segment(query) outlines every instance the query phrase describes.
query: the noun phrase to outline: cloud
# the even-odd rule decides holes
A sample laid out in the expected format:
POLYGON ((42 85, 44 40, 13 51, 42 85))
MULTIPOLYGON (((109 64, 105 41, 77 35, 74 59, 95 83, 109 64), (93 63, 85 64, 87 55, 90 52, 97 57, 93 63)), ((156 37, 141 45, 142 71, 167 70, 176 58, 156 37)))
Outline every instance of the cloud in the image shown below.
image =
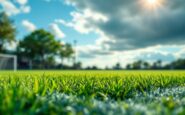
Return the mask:
POLYGON ((83 34, 88 34, 90 32, 94 31, 94 26, 89 23, 89 21, 93 21, 91 23, 95 22, 96 21, 104 22, 107 21, 107 18, 100 14, 96 12, 94 12, 88 9, 87 9, 83 11, 83 14, 82 14, 78 12, 72 12, 70 13, 73 18, 74 19, 70 22, 67 22, 61 19, 55 20, 56 23, 59 23, 65 25, 65 26, 74 28, 75 30, 83 34))
POLYGON ((173 61, 177 59, 175 55, 172 53, 168 53, 159 51, 155 52, 149 51, 142 51, 144 52, 140 52, 140 54, 135 56, 134 59, 135 60, 142 60, 152 62, 156 62, 154 61, 160 60, 164 62, 169 62, 173 61))
POLYGON ((54 24, 50 24, 49 27, 49 31, 53 34, 58 38, 64 38, 65 36, 65 35, 62 30, 61 30, 57 24, 53 23, 54 24))
POLYGON ((31 7, 29 6, 23 6, 19 9, 24 13, 29 13, 31 11, 31 7))
POLYGON ((4 45, 6 49, 11 51, 15 51, 18 44, 18 41, 13 41, 9 43, 5 43, 4 45))
POLYGON ((22 26, 29 32, 34 32, 32 31, 36 30, 36 26, 31 22, 27 20, 23 20, 22 22, 22 26))
POLYGON ((107 48, 102 49, 102 47, 93 45, 84 45, 82 46, 78 46, 77 48, 78 56, 84 58, 93 58, 104 55, 107 56, 105 55, 110 55, 114 52, 109 52, 107 49, 107 48))
POLYGON ((20 11, 14 4, 13 4, 9 1, 5 0, 1 0, 0 3, 0 4, 3 8, 4 10, 7 14, 8 15, 15 15, 21 12, 20 11))
POLYGON ((181 50, 177 52, 176 53, 177 58, 185 58, 185 46, 180 48, 182 49, 181 50))
POLYGON ((27 4, 28 0, 16 0, 16 2, 22 5, 23 5, 27 4))
POLYGON ((8 0, 0 0, 0 6, 3 8, 1 9, 7 13, 7 15, 11 16, 16 15, 22 13, 29 13, 31 11, 31 7, 27 5, 25 4, 27 4, 27 0, 16 0, 17 3, 19 3, 19 6, 16 6, 12 1, 8 0))
POLYGON ((128 64, 138 60, 142 60, 152 63, 158 60, 160 60, 165 64, 180 58, 185 58, 185 52, 184 54, 185 49, 185 45, 169 45, 161 46, 163 45, 154 46, 146 48, 132 50, 126 51, 110 51, 102 50, 101 47, 97 48, 97 47, 92 45, 88 45, 86 46, 78 46, 77 50, 78 54, 79 60, 83 61, 83 65, 85 66, 92 65, 97 65, 102 68, 106 67, 107 66, 111 67, 117 63, 119 62, 122 66, 123 67, 124 67, 128 64))
MULTIPOLYGON (((144 48, 159 45, 164 45, 185 44, 185 13, 184 14, 185 6, 185 0, 172 1, 168 1, 164 2, 161 6, 154 10, 147 9, 142 3, 135 0, 117 0, 113 2, 112 0, 70 0, 66 0, 66 4, 76 7, 77 10, 72 12, 71 15, 73 18, 70 22, 62 21, 64 25, 70 26, 81 33, 86 33, 95 32, 100 35, 101 43, 102 46, 106 44, 110 46, 110 50, 114 51, 135 50, 133 49, 144 48), (96 20, 95 17, 97 16, 99 17, 96 20), (85 13, 89 11, 91 13, 85 13), (115 7, 111 6, 114 4, 115 7)), ((144 1, 140 0, 138 1, 144 1)))

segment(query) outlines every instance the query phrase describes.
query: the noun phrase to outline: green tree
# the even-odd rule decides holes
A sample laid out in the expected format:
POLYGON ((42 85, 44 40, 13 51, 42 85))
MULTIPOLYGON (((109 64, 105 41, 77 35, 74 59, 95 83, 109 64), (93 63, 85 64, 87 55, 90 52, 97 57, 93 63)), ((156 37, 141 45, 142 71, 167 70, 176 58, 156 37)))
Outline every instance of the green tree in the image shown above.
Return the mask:
POLYGON ((10 43, 15 40, 16 29, 15 28, 13 25, 12 19, 11 21, 8 16, 3 12, 1 12, 0 15, 0 52, 5 52, 6 49, 5 48, 4 44, 9 43, 10 43))
POLYGON ((48 57, 45 61, 45 65, 47 66, 44 66, 48 69, 55 69, 56 67, 55 68, 56 64, 55 57, 53 56, 48 57))
POLYGON ((116 64, 113 68, 113 69, 118 70, 122 69, 121 64, 119 62, 117 63, 116 64))
POLYGON ((133 69, 132 66, 132 64, 128 64, 126 65, 126 69, 130 70, 128 69, 133 69))
POLYGON ((63 60, 66 58, 68 58, 72 57, 72 56, 74 52, 74 51, 71 45, 69 44, 64 44, 63 46, 62 44, 60 50, 59 55, 61 59, 61 63, 63 64, 63 60))
POLYGON ((161 60, 157 60, 157 63, 156 61, 158 69, 161 69, 162 67, 162 61, 161 60))
POLYGON ((82 63, 80 62, 75 63, 73 65, 73 69, 82 69, 82 63))
POLYGON ((158 60, 154 62, 152 66, 152 69, 162 69, 162 61, 160 60, 158 60))
POLYGON ((33 32, 29 35, 25 37, 22 41, 20 41, 18 48, 18 52, 19 52, 25 57, 29 59, 30 65, 31 66, 33 62, 33 61, 40 62, 36 64, 39 65, 40 63, 40 67, 38 68, 44 68, 45 66, 45 62, 47 59, 52 57, 58 53, 56 52, 60 49, 60 45, 59 42, 55 40, 54 35, 42 29, 41 29, 33 32))
POLYGON ((150 64, 147 62, 143 62, 144 69, 150 69, 150 64))
POLYGON ((132 64, 133 69, 142 69, 142 64, 144 63, 140 60, 135 62, 132 64))

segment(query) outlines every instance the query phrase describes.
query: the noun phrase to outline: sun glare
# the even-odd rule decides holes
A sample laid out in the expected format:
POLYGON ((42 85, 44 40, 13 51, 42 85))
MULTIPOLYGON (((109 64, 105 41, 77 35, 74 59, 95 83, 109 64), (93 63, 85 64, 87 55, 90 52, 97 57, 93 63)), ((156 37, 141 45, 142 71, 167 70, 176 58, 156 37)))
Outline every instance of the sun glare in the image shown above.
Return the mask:
POLYGON ((147 0, 148 3, 153 5, 156 4, 157 0, 147 0))
POLYGON ((162 6, 163 0, 142 0, 142 4, 143 4, 145 8, 153 10, 157 10, 158 8, 162 6))

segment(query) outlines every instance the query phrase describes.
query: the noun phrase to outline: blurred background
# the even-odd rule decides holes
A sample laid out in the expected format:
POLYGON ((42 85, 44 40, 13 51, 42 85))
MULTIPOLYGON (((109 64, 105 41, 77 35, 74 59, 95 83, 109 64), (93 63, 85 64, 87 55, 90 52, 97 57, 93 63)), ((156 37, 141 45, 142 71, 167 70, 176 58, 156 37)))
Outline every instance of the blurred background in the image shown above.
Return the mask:
POLYGON ((185 69, 185 15, 184 11, 185 7, 185 1, 181 0, 176 1, 162 0, 118 0, 113 3, 117 6, 112 8, 112 1, 108 0, 104 2, 97 0, 83 0, 79 1, 73 0, 39 0, 35 1, 27 0, 0 0, 0 70, 8 70, 17 69, 24 70, 31 69, 29 70, 46 69, 50 70, 71 69, 98 70, 98 69, 115 70, 120 70, 124 69, 131 70, 170 69, 185 69))

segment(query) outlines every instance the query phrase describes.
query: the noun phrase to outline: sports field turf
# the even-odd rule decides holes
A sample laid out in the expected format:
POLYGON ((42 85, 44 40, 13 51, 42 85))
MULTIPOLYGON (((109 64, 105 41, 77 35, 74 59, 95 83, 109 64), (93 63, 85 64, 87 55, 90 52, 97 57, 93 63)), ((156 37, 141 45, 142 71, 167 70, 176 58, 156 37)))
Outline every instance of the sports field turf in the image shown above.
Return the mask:
POLYGON ((20 71, 16 72, 6 71, 0 71, 0 113, 3 114, 68 114, 72 115, 79 114, 79 115, 83 114, 87 115, 91 114, 112 115, 120 114, 155 115, 166 115, 170 114, 179 115, 185 115, 185 71, 20 71))

